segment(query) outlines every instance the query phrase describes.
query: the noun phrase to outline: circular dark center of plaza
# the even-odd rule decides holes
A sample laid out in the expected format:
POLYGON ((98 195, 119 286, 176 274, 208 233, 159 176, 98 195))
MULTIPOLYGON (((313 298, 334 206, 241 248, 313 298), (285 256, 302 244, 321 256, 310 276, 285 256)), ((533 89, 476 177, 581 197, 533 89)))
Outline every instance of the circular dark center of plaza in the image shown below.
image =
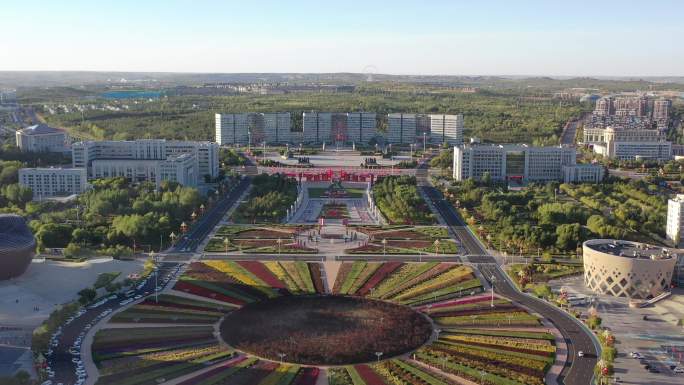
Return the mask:
POLYGON ((378 352, 382 360, 412 351, 427 342, 432 332, 431 323, 427 318, 408 307, 380 301, 344 296, 286 296, 250 304, 226 316, 220 329, 223 340, 233 348, 267 359, 307 365, 343 365, 374 361, 378 359, 378 352))

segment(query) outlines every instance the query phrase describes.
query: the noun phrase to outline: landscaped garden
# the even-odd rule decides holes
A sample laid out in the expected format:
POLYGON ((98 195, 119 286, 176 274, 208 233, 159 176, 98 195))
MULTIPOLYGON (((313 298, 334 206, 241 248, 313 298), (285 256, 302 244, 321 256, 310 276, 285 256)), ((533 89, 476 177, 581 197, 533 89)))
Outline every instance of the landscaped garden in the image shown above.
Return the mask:
POLYGON ((210 240, 204 250, 206 252, 232 252, 257 253, 273 253, 306 254, 317 253, 316 249, 307 247, 296 240, 296 235, 302 231, 309 230, 312 226, 300 225, 264 225, 260 226, 240 225, 233 225, 231 226, 222 226, 210 240))
POLYGON ((336 203, 325 203, 322 207, 320 217, 327 219, 349 219, 350 217, 349 211, 347 205, 344 203, 336 203))
POLYGON ((554 338, 535 316, 504 298, 494 297, 494 308, 471 267, 455 263, 345 262, 341 264, 333 282, 326 284, 323 263, 280 261, 232 261, 206 260, 190 264, 170 293, 160 296, 158 302, 151 297, 114 316, 110 322, 119 327, 101 329, 94 338, 93 357, 100 371, 99 384, 151 385, 174 379, 180 385, 315 385, 320 376, 325 375, 331 385, 441 385, 462 383, 464 379, 486 384, 517 385, 540 385, 555 356, 554 338), (144 327, 146 323, 154 323, 156 327, 144 327))
POLYGON ((459 251, 456 244, 450 237, 446 227, 434 226, 428 226, 420 227, 396 225, 391 225, 387 226, 357 226, 352 229, 363 233, 368 236, 368 242, 360 246, 345 250, 350 254, 425 254, 429 253, 442 254, 455 254, 459 251))

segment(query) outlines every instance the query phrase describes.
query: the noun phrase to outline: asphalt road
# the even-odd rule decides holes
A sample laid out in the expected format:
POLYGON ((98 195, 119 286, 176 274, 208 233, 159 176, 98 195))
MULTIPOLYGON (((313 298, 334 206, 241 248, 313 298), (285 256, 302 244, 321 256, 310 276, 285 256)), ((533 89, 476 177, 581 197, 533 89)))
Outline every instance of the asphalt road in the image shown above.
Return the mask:
MULTIPOLYGON (((155 288, 155 280, 153 274, 147 280, 146 284, 139 289, 134 289, 134 293, 127 297, 123 294, 120 294, 97 307, 91 309, 87 308, 85 313, 77 318, 67 325, 62 325, 62 333, 57 340, 57 346, 52 347, 53 353, 47 359, 47 364, 55 373, 54 378, 51 378, 53 384, 63 383, 65 385, 71 385, 77 383, 76 368, 76 364, 71 361, 76 357, 80 358, 80 355, 73 355, 69 351, 81 334, 87 332, 85 329, 87 324, 93 326, 102 319, 100 316, 103 312, 114 311, 122 307, 121 302, 128 298, 133 298, 138 295, 144 296, 153 295, 155 288)), ((178 264, 174 263, 161 262, 159 265, 159 273, 158 280, 159 286, 165 286, 163 283, 164 278, 169 277, 174 271, 178 264)))
POLYGON ((192 253, 196 251, 199 245, 204 239, 219 222, 226 213, 239 198, 249 186, 251 182, 250 178, 246 177, 241 179, 239 183, 228 195, 224 197, 206 213, 200 217, 198 221, 187 234, 183 235, 179 241, 171 248, 165 252, 166 254, 173 253, 192 253))
POLYGON ((470 262, 476 263, 483 276, 489 279, 493 275, 496 279, 494 287, 497 292, 516 301, 549 319, 562 334, 568 346, 568 359, 565 366, 558 379, 559 383, 567 385, 589 385, 593 376, 593 370, 597 361, 597 353, 590 334, 577 323, 570 315, 543 301, 523 294, 510 284, 494 259, 468 229, 451 204, 443 198, 441 192, 431 186, 423 186, 424 191, 440 214, 456 235, 468 254, 467 258, 470 262), (579 351, 583 351, 586 355, 582 358, 577 356, 579 351))

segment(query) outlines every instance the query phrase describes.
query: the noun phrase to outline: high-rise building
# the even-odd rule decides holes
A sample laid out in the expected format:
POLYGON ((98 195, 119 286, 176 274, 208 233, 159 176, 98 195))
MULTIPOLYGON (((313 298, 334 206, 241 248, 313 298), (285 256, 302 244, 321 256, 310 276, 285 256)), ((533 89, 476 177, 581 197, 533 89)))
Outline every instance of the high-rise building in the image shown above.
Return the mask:
POLYGON ((669 113, 671 106, 672 102, 667 99, 658 99, 653 102, 653 111, 652 118, 658 120, 667 120, 669 117, 669 113))
POLYGON ((392 113, 387 116, 387 128, 386 139, 388 143, 397 144, 410 144, 416 142, 417 132, 417 114, 392 113))
POLYGON ((62 153, 68 150, 68 135, 64 130, 56 128, 50 127, 44 124, 38 124, 16 131, 16 146, 23 152, 53 152, 62 153))
POLYGON ((673 198, 668 200, 668 206, 666 228, 666 237, 675 247, 680 248, 684 247, 684 194, 678 194, 673 198))
POLYGON ((463 134, 464 124, 463 115, 460 114, 456 115, 433 115, 435 114, 429 116, 430 122, 430 141, 433 143, 446 143, 452 146, 463 144, 463 134))
POLYGON ((291 133, 291 116, 289 112, 280 112, 276 113, 239 113, 215 114, 216 142, 220 145, 229 145, 233 144, 246 145, 250 144, 255 145, 262 143, 287 143, 292 141, 293 136, 291 133))
POLYGON ((608 116, 613 114, 613 99, 610 97, 604 97, 597 100, 596 103, 594 113, 595 115, 604 116, 608 116))
POLYGON ((18 173, 19 184, 23 186, 31 188, 34 200, 40 200, 51 197, 60 196, 65 196, 83 193, 87 188, 87 174, 86 169, 82 168, 21 168, 18 173))
POLYGON ((302 114, 303 138, 304 142, 312 144, 329 143, 366 143, 377 135, 377 122, 375 113, 361 112, 337 113, 331 112, 313 112, 306 112, 302 114))
MULTIPOLYGON (((468 145, 454 147, 453 178, 460 181, 470 178, 481 180, 487 174, 492 180, 526 182, 535 182, 556 180, 563 181, 567 172, 563 167, 576 166, 576 150, 571 147, 533 147, 525 145, 468 145)), ((568 174, 573 178, 573 171, 568 174)))
POLYGON ((602 131, 601 142, 597 142, 593 144, 593 148, 594 152, 609 158, 616 158, 622 160, 648 159, 661 161, 671 159, 672 153, 671 142, 665 140, 665 132, 658 130, 640 130, 616 129, 609 127, 602 131))

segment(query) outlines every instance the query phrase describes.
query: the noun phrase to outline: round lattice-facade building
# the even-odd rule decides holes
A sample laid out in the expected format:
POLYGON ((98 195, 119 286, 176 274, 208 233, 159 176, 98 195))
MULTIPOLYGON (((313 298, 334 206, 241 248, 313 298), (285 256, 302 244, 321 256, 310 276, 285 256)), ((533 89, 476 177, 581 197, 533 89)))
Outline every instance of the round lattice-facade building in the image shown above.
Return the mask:
POLYGON ((651 299, 669 288, 677 259, 676 250, 642 243, 621 240, 605 239, 597 239, 583 242, 584 276, 585 285, 596 293, 639 299, 651 299))
POLYGON ((5 280, 19 276, 25 272, 30 264, 35 253, 36 243, 35 239, 25 220, 21 216, 9 214, 0 214, 0 280, 5 280))

